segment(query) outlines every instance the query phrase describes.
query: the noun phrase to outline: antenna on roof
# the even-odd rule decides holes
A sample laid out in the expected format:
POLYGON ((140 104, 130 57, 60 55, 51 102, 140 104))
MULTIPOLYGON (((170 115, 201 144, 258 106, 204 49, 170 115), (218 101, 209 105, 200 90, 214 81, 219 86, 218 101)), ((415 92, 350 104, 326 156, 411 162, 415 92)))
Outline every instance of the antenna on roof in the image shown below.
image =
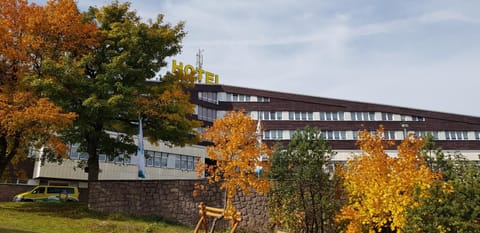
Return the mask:
POLYGON ((199 49, 196 55, 196 64, 199 69, 202 69, 203 65, 203 54, 202 54, 204 50, 203 49, 199 49))

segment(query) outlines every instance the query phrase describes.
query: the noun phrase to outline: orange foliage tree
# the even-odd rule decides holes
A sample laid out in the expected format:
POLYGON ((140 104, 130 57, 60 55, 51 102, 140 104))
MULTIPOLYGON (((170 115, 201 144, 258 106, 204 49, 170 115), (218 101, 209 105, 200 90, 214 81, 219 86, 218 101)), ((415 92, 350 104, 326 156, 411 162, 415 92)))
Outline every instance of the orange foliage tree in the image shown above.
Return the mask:
POLYGON ((33 92, 31 87, 35 80, 42 79, 47 80, 54 76, 62 76, 66 74, 54 72, 48 68, 52 64, 61 65, 68 61, 79 61, 81 54, 86 52, 95 42, 94 36, 96 25, 83 23, 82 18, 73 0, 67 0, 49 1, 44 7, 29 3, 24 0, 1 0, 0 5, 0 143, 0 175, 4 173, 7 166, 13 161, 19 161, 25 158, 27 148, 33 146, 37 147, 44 146, 47 151, 51 151, 50 155, 66 156, 67 146, 55 135, 63 128, 71 124, 76 115, 72 113, 64 113, 61 108, 51 103, 48 98, 42 97, 42 93, 33 92))
POLYGON ((209 173, 207 179, 209 183, 221 183, 220 188, 226 191, 225 216, 231 216, 236 212, 232 200, 240 191, 247 195, 254 191, 261 194, 267 192, 271 183, 267 180, 266 175, 270 169, 270 161, 262 161, 261 157, 264 158, 270 156, 271 152, 267 145, 258 141, 259 133, 257 130, 257 122, 246 115, 241 111, 233 111, 227 113, 224 117, 215 121, 212 127, 208 127, 202 137, 206 140, 211 141, 214 145, 208 147, 207 151, 209 158, 216 161, 216 166, 207 168, 205 164, 197 163, 197 171, 203 174, 206 168, 209 173), (255 172, 257 166, 263 167, 263 171, 262 176, 255 172))
POLYGON ((423 140, 410 134, 398 147, 398 157, 391 157, 384 151, 395 144, 394 142, 382 140, 384 130, 381 126, 376 133, 371 134, 365 130, 359 133, 359 139, 357 143, 363 154, 348 161, 346 170, 343 174, 344 178, 344 184, 348 197, 347 203, 337 217, 337 221, 344 221, 348 224, 346 232, 401 232, 406 224, 406 216, 407 210, 418 206, 419 202, 414 199, 414 193, 422 195, 428 195, 428 189, 440 175, 432 172, 420 155, 423 140))

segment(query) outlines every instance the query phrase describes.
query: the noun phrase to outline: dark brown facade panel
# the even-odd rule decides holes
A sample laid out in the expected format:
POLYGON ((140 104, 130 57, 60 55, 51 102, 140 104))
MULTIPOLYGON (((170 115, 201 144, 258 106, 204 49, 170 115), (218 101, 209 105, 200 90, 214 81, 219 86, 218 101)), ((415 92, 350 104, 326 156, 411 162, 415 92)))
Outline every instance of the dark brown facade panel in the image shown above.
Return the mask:
MULTIPOLYGON (((436 147, 443 150, 458 151, 463 150, 461 151, 468 150, 480 150, 480 143, 473 141, 450 141, 440 140, 435 142, 436 147)), ((327 140, 331 146, 333 150, 359 150, 355 140, 327 140)), ((279 143, 284 145, 288 145, 288 140, 265 140, 268 146, 273 146, 279 143)), ((397 146, 393 145, 390 149, 395 150, 397 146)), ((401 142, 397 140, 396 144, 397 145, 401 142)))
POLYGON ((477 140, 471 140, 463 141, 457 140, 459 141, 451 140, 449 141, 445 140, 435 141, 436 146, 441 148, 444 150, 480 150, 480 142, 477 140))
POLYGON ((294 109, 298 111, 309 109, 313 111, 322 111, 323 108, 326 111, 341 109, 344 111, 366 111, 385 112, 406 115, 418 116, 428 118, 427 121, 432 119, 446 120, 450 122, 462 122, 476 125, 480 125, 480 117, 469 116, 447 113, 438 112, 400 107, 377 104, 343 100, 334 99, 302 95, 247 88, 222 85, 197 85, 195 89, 203 91, 219 91, 249 95, 268 97, 273 101, 273 105, 270 105, 272 111, 278 110, 276 111, 284 110, 285 106, 288 106, 288 109, 295 107, 294 109))
MULTIPOLYGON (((329 143, 334 151, 337 150, 349 150, 353 151, 358 150, 358 146, 356 144, 356 140, 328 140, 329 143)), ((269 140, 264 142, 271 147, 277 146, 280 145, 284 145, 284 146, 288 145, 288 140, 269 140)))
POLYGON ((244 104, 249 105, 252 110, 263 111, 286 111, 307 112, 316 112, 320 111, 331 112, 340 112, 346 110, 342 107, 317 104, 305 102, 301 102, 286 100, 281 101, 277 100, 271 100, 271 102, 256 104, 258 105, 253 105, 250 103, 246 103, 244 104))
MULTIPOLYGON (((262 123, 265 129, 282 129, 289 130, 299 128, 303 128, 307 125, 325 130, 361 130, 366 129, 370 131, 378 129, 382 125, 386 131, 403 131, 402 122, 396 121, 388 121, 384 122, 380 121, 294 121, 284 120, 270 121, 264 120, 262 123)), ((424 122, 406 122, 409 126, 405 128, 409 131, 480 131, 480 127, 472 127, 468 125, 462 124, 457 125, 453 124, 432 123, 428 124, 424 122)))
POLYGON ((374 130, 378 129, 378 128, 381 123, 377 122, 371 122, 349 121, 262 121, 262 125, 264 126, 264 130, 269 129, 275 129, 292 130, 309 126, 318 128, 322 130, 361 130, 365 129, 370 130, 374 130))

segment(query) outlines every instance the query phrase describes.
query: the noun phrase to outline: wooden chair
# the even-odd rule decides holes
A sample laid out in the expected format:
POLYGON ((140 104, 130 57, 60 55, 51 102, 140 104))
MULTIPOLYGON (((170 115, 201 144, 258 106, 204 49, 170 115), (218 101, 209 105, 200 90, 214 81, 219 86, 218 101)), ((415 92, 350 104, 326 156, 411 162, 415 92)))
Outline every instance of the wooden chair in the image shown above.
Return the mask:
POLYGON ((194 233, 199 233, 200 229, 202 226, 205 231, 205 233, 208 233, 208 226, 207 217, 213 217, 215 222, 224 218, 226 219, 230 219, 232 222, 232 228, 230 232, 231 233, 235 233, 236 230, 241 220, 241 214, 240 212, 236 212, 233 216, 225 216, 225 211, 224 209, 206 206, 204 203, 200 203, 198 207, 199 207, 199 212, 201 216, 201 217, 196 226, 194 233))

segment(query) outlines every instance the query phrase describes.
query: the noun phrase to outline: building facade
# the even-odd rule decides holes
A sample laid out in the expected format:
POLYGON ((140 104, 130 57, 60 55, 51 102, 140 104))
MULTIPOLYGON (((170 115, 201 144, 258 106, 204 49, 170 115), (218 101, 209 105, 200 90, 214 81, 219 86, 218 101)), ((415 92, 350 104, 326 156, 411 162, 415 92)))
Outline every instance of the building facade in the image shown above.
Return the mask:
MULTIPOLYGON (((297 129, 302 129, 307 125, 319 128, 336 153, 333 161, 345 161, 355 153, 359 153, 355 144, 357 139, 358 131, 365 129, 373 132, 382 124, 385 129, 385 139, 399 141, 403 140, 405 136, 411 133, 421 136, 431 133, 436 141, 436 145, 440 147, 447 153, 460 153, 470 160, 479 160, 480 148, 480 117, 469 116, 392 106, 294 94, 225 85, 219 85, 197 84, 191 92, 190 100, 195 106, 195 114, 198 119, 204 122, 204 126, 212 125, 214 120, 223 117, 226 112, 233 110, 243 110, 255 120, 262 120, 263 141, 270 145, 277 143, 287 143, 297 129)), ((195 171, 195 164, 199 161, 204 162, 206 157, 205 147, 201 145, 194 145, 183 147, 169 147, 162 143, 158 145, 153 145, 145 141, 145 149, 147 157, 146 166, 147 179, 194 179, 198 177, 195 171)), ((81 187, 86 185, 87 175, 83 169, 77 168, 79 163, 87 158, 85 153, 78 153, 73 145, 71 152, 71 159, 65 161, 61 164, 49 163, 42 166, 36 161, 33 173, 33 182, 42 183, 60 183, 77 184, 81 187)), ((104 155, 100 157, 100 180, 122 180, 137 179, 137 159, 136 155, 127 156, 110 161, 104 155)), ((395 155, 397 151, 393 148, 388 154, 395 155)))
MULTIPOLYGON (((381 125, 385 127, 384 139, 399 141, 403 140, 405 136, 411 133, 421 136, 432 134, 438 146, 448 153, 461 153, 470 160, 479 160, 480 148, 480 117, 469 116, 369 103, 317 97, 224 85, 206 85, 198 84, 192 93, 191 100, 197 107, 196 112, 199 119, 210 123, 232 110, 243 110, 254 119, 262 121, 263 140, 272 146, 275 142, 287 143, 297 129, 301 129, 308 125, 319 128, 337 154, 334 160, 344 161, 354 153, 358 151, 355 144, 359 130, 375 131, 381 125)), ((395 148, 386 153, 396 154, 395 148)))

